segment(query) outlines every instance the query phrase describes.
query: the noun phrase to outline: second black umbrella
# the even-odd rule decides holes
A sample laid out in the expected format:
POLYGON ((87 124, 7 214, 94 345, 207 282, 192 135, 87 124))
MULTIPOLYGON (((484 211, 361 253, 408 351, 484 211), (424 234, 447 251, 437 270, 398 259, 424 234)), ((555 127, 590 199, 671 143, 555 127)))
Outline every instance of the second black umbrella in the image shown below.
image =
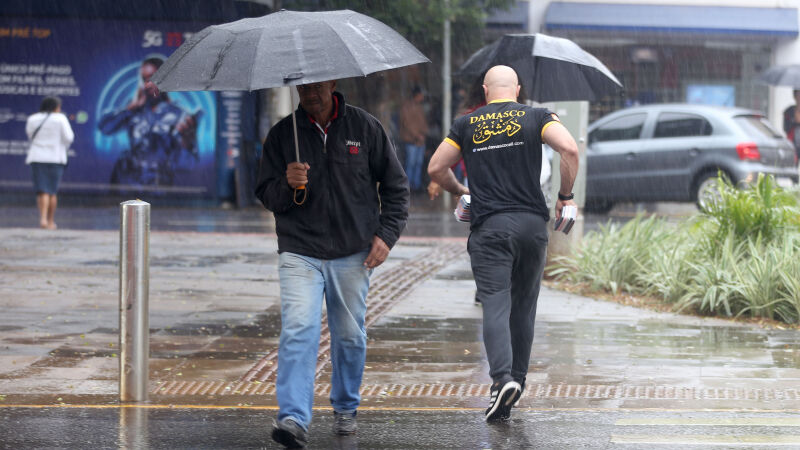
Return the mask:
POLYGON ((509 34, 475 52, 459 69, 458 75, 475 77, 481 76, 491 67, 497 65, 506 65, 514 68, 528 98, 538 102, 584 100, 593 101, 608 95, 620 95, 623 90, 622 85, 606 66, 595 57, 582 49, 571 40, 544 35, 544 34, 509 34))

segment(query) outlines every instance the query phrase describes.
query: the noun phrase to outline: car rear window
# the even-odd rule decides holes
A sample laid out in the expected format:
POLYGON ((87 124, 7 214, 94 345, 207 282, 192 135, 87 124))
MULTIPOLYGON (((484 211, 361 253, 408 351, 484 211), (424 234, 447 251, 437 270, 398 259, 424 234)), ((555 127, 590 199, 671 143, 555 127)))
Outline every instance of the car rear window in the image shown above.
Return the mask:
POLYGON ((771 138, 781 138, 782 136, 778 131, 774 129, 770 123, 763 116, 751 115, 742 115, 734 117, 734 120, 741 125, 743 129, 749 133, 756 133, 760 136, 771 138))
POLYGON ((639 139, 647 114, 641 113, 622 116, 607 123, 594 130, 589 136, 589 143, 608 141, 639 139))
POLYGON ((713 130, 711 124, 703 117, 698 115, 682 113, 674 113, 666 112, 659 115, 654 134, 654 138, 688 137, 689 136, 706 136, 711 135, 713 130))

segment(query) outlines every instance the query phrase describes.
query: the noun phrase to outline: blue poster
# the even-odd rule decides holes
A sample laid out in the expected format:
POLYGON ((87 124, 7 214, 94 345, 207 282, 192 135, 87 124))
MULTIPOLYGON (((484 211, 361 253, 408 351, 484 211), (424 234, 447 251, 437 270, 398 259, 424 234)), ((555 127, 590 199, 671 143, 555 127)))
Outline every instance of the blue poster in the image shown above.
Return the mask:
POLYGON ((69 151, 69 160, 60 191, 137 194, 144 199, 149 196, 182 195, 212 197, 216 194, 217 94, 212 92, 157 92, 148 80, 167 57, 192 34, 206 25, 191 23, 80 20, 76 19, 24 19, 0 18, 0 127, 0 190, 32 190, 30 171, 24 162, 28 144, 24 129, 27 117, 37 111, 43 96, 59 96, 62 100, 62 110, 68 117, 76 137, 69 151))
POLYGON ((687 87, 686 102, 692 104, 698 104, 724 106, 735 106, 736 97, 735 92, 735 87, 732 85, 712 85, 690 84, 687 87))

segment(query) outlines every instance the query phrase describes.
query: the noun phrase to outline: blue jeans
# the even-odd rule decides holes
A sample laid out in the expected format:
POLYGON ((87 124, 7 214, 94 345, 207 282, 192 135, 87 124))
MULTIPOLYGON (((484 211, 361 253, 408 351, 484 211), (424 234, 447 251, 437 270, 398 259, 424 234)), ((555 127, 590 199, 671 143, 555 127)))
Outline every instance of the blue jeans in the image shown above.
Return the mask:
POLYGON ((371 271, 362 265, 369 251, 364 251, 353 255, 332 260, 322 260, 287 252, 279 254, 279 271, 281 298, 281 330, 279 346, 276 390, 279 408, 278 421, 290 416, 299 425, 307 430, 311 420, 314 397, 314 384, 320 335, 323 295, 326 303, 328 325, 331 337, 332 378, 330 400, 334 410, 340 413, 354 413, 360 402, 360 390, 366 355, 366 336, 365 327, 366 299, 371 271))
POLYGON ((424 145, 415 145, 407 142, 405 145, 406 154, 405 161, 406 161, 405 170, 409 180, 410 189, 415 190, 420 189, 422 182, 422 174, 425 149, 424 145))

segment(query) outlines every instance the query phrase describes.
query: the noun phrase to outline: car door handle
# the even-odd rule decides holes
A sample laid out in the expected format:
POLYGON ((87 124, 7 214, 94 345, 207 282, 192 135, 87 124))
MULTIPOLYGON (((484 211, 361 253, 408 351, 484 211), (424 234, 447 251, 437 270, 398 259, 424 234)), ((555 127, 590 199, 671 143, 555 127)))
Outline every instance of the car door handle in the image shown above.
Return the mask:
POLYGON ((636 158, 636 154, 632 152, 630 152, 626 154, 626 159, 629 160, 634 160, 636 158))
POLYGON ((697 148, 693 148, 689 150, 689 155, 692 157, 696 157, 700 152, 701 151, 697 148))

